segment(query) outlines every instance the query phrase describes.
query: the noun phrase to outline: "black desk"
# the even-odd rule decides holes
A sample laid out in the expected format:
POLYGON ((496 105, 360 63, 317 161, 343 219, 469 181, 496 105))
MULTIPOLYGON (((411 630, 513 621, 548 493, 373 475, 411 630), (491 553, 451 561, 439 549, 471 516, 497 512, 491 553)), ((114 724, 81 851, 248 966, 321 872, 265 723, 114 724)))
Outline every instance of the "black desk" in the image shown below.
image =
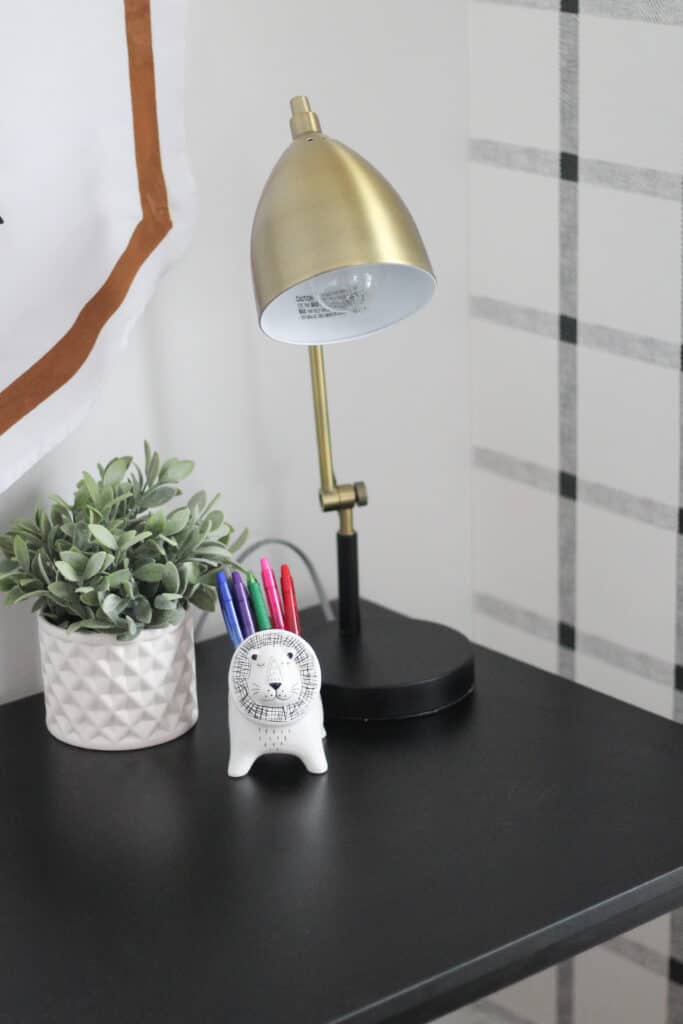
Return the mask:
POLYGON ((0 708, 0 1023, 11 1024, 317 1024, 321 1022, 424 1022, 683 903, 683 734, 678 726, 484 650, 478 657, 478 692, 470 705, 427 719, 372 725, 331 725, 328 738, 329 776, 311 777, 293 760, 262 761, 244 781, 226 779, 225 640, 199 645, 200 721, 193 733, 162 748, 126 754, 87 753, 59 744, 43 731, 41 697, 31 698, 0 708))

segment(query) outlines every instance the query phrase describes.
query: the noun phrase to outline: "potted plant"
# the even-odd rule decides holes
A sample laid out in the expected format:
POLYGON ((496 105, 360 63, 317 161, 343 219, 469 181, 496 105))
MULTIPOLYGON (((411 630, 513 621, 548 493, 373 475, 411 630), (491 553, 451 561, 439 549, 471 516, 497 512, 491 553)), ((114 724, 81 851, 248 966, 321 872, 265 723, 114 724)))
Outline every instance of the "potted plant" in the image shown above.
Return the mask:
POLYGON ((144 471, 128 456, 114 458, 94 476, 84 471, 71 503, 52 495, 49 508, 37 508, 33 519, 18 519, 0 539, 0 588, 10 606, 31 599, 37 615, 47 729, 61 741, 90 749, 125 750, 155 745, 179 737, 196 723, 197 712, 193 622, 189 604, 211 611, 215 606, 215 573, 223 565, 234 564, 233 555, 245 542, 246 530, 237 539, 223 515, 201 490, 171 512, 164 507, 181 493, 177 485, 193 471, 193 462, 173 458, 163 462, 145 441, 144 471))

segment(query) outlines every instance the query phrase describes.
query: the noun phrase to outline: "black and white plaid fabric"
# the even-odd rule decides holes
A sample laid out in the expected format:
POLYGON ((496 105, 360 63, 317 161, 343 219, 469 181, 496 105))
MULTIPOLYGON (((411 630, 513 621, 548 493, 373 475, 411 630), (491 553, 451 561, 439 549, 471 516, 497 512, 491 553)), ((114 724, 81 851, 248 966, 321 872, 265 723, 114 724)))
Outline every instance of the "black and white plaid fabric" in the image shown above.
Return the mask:
MULTIPOLYGON (((470 7, 470 243, 475 473, 476 626, 478 641, 683 722, 683 507, 681 368, 683 305, 681 245, 683 152, 683 0, 472 0, 470 7)), ((683 1024, 683 920, 677 914, 589 954, 632 960, 637 980, 611 987, 610 997, 623 1000, 624 1017, 582 1013, 581 958, 555 972, 553 1015, 540 1017, 544 1024, 607 1020, 683 1024)))

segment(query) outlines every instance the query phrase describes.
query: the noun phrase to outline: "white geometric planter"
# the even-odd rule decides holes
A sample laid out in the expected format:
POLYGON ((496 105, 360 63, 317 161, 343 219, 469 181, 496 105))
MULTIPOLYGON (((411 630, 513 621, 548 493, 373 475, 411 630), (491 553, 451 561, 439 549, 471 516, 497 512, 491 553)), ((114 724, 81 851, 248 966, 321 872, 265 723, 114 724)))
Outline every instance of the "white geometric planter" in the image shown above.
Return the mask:
POLYGON ((193 727, 198 718, 193 621, 189 611, 180 623, 160 629, 145 629, 135 640, 120 642, 105 633, 69 633, 38 616, 40 653, 48 731, 59 740, 83 748, 113 751, 131 750, 158 745, 177 738, 193 727))

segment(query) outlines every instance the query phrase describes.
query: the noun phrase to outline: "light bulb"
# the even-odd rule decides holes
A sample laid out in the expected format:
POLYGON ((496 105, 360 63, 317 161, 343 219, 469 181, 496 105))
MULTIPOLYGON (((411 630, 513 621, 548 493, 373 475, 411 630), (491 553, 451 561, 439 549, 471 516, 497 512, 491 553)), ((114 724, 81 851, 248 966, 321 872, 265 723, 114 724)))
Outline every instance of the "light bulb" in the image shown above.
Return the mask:
POLYGON ((357 314, 367 311, 373 295, 373 276, 370 272, 348 268, 331 275, 326 273, 323 286, 316 294, 317 301, 326 309, 335 314, 353 313, 357 314))

